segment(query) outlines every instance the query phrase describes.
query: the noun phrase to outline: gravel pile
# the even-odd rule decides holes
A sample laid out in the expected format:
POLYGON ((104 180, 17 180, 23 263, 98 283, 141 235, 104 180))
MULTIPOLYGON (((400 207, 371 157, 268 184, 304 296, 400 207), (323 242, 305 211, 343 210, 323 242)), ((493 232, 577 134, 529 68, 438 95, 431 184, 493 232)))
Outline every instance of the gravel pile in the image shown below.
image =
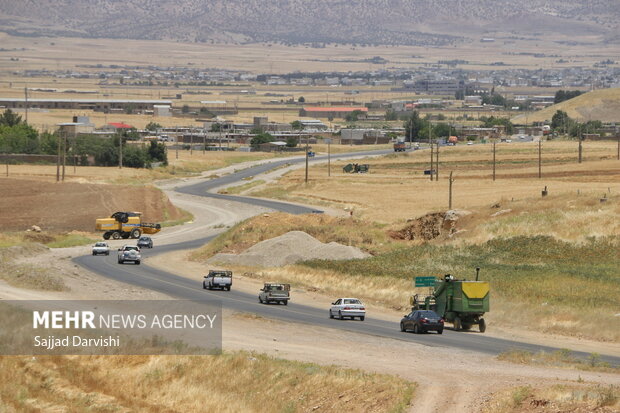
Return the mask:
POLYGON ((371 256, 357 248, 333 242, 326 244, 321 242, 305 232, 299 231, 292 231, 277 237, 263 241, 256 244, 240 254, 233 254, 223 253, 217 254, 207 261, 211 263, 244 265, 253 266, 274 267, 287 265, 310 259, 339 260, 365 258, 371 256))

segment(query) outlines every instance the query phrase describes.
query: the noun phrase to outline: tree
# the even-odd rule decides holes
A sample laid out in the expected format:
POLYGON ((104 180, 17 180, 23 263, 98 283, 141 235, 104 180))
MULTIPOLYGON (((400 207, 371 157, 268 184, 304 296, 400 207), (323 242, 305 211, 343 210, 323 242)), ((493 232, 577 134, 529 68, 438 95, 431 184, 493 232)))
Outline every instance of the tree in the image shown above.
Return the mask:
POLYGON ((34 154, 39 152, 39 136, 38 132, 26 123, 21 122, 12 126, 0 125, 0 147, 4 153, 15 153, 34 154))
POLYGON ((158 131, 156 130, 163 128, 161 127, 163 126, 158 123, 153 122, 149 122, 145 127, 146 130, 153 131, 158 131))
POLYGON ((566 133, 568 129, 573 122, 573 121, 568 115, 566 111, 557 110, 555 114, 552 116, 551 127, 553 130, 559 133, 566 133))
POLYGON ((58 150, 58 141, 59 137, 55 135, 48 132, 43 132, 40 136, 40 140, 39 149, 40 153, 50 155, 56 155, 58 150))
POLYGON ((301 103, 305 103, 305 98, 302 96, 301 95, 298 99, 298 102, 301 103))
POLYGON ((286 145, 288 147, 295 147, 298 145, 298 141, 297 137, 293 136, 289 136, 288 138, 287 136, 286 145))
POLYGON ((405 129, 405 138, 409 140, 410 136, 413 140, 420 139, 420 132, 423 128, 427 122, 421 119, 418 111, 413 111, 409 118, 404 122, 403 126, 405 129))
POLYGON ((432 130, 433 134, 437 137, 449 137, 451 133, 451 128, 449 124, 443 123, 439 123, 435 125, 434 124, 432 130))
POLYGON ((162 162, 164 165, 168 165, 166 147, 163 143, 159 143, 151 140, 148 150, 148 156, 150 159, 150 161, 162 162))
POLYGON ((186 104, 182 106, 181 112, 184 114, 188 114, 190 110, 189 106, 186 104))
POLYGON ((266 143, 274 141, 274 139, 272 135, 268 133, 264 132, 258 134, 254 137, 251 139, 250 144, 253 149, 258 149, 260 145, 266 143))
POLYGON ((554 100, 554 104, 556 104, 573 98, 578 96, 582 94, 583 92, 576 90, 571 91, 567 90, 558 90, 555 95, 554 100))
POLYGON ((355 122, 358 120, 359 114, 360 116, 363 112, 360 110, 355 110, 350 113, 346 115, 345 119, 349 122, 355 122))
POLYGON ((492 116, 490 117, 483 117, 479 118, 483 123, 482 127, 491 128, 495 126, 504 126, 506 133, 510 135, 514 133, 514 126, 508 118, 501 118, 492 116))
POLYGON ((222 128, 222 125, 219 123, 213 123, 211 126, 210 131, 213 132, 220 132, 222 128))
POLYGON ((0 115, 0 126, 8 126, 10 127, 15 126, 21 123, 22 123, 22 117, 13 112, 11 109, 6 109, 2 115, 0 115))
POLYGON ((388 109, 385 114, 385 120, 388 121, 393 121, 398 120, 398 116, 397 114, 394 110, 390 109, 388 109))
POLYGON ((291 121, 291 125, 294 131, 295 130, 302 130, 303 128, 303 126, 301 122, 302 121, 296 120, 292 122, 291 121))

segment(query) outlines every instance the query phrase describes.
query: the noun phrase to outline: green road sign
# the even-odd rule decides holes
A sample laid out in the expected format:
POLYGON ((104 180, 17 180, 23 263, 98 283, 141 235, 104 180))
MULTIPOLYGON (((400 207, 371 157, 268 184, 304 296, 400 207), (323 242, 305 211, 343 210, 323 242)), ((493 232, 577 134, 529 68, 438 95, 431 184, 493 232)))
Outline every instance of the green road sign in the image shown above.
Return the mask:
POLYGON ((415 280, 415 287, 433 287, 435 282, 435 277, 431 276, 428 276, 424 277, 416 277, 415 280))

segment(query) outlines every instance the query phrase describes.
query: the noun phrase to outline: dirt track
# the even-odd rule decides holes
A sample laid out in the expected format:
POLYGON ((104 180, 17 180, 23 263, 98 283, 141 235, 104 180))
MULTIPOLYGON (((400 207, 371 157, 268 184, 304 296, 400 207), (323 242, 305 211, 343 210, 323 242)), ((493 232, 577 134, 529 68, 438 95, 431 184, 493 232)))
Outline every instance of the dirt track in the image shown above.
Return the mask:
POLYGON ((108 216, 116 211, 141 211, 145 220, 158 222, 181 218, 181 213, 160 190, 149 186, 129 186, 68 183, 51 183, 39 181, 6 178, 0 180, 0 211, 0 228, 4 231, 22 231, 36 224, 46 231, 94 231, 94 219, 108 216))

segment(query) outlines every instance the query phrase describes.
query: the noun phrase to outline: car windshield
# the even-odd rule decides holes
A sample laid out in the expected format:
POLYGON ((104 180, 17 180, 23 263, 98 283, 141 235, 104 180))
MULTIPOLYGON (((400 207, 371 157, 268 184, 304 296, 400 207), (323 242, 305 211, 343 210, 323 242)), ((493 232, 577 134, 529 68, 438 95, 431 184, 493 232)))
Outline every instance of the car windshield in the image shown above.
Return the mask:
POLYGON ((439 318, 439 316, 434 312, 429 310, 427 311, 420 311, 420 315, 421 317, 430 318, 439 318))
POLYGON ((141 237, 140 240, 143 241, 149 241, 149 237, 141 237))
POLYGON ((345 299, 344 302, 344 304, 361 304, 361 302, 357 299, 345 299))
POLYGON ((131 251, 129 250, 138 251, 140 250, 136 247, 131 246, 127 246, 123 249, 126 251, 131 251))
POLYGON ((98 242, 94 245, 97 247, 106 247, 107 245, 106 243, 102 242, 98 242))

